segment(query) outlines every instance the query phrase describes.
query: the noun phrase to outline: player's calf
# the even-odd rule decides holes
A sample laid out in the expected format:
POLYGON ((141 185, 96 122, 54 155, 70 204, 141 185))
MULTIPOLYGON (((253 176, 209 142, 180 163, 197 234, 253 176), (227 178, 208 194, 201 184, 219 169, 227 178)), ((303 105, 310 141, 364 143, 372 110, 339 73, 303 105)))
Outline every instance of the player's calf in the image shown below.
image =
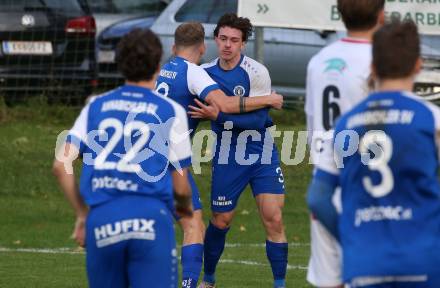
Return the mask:
POLYGON ((204 282, 201 287, 214 287, 215 281, 215 273, 216 267, 223 252, 225 244, 226 236, 233 218, 234 211, 229 212, 221 213, 213 212, 213 216, 206 231, 205 239, 204 260, 204 282))
POLYGON ((195 210, 192 217, 179 219, 179 222, 183 230, 184 236, 181 259, 182 265, 182 288, 196 288, 201 270, 203 259, 203 252, 204 226, 202 218, 202 210, 195 210))
POLYGON ((282 288, 286 287, 285 281, 288 259, 288 245, 284 230, 284 227, 282 219, 282 209, 284 205, 284 195, 268 194, 260 194, 256 196, 256 200, 261 219, 266 230, 267 237, 266 244, 266 254, 271 266, 274 279, 274 288, 282 288))

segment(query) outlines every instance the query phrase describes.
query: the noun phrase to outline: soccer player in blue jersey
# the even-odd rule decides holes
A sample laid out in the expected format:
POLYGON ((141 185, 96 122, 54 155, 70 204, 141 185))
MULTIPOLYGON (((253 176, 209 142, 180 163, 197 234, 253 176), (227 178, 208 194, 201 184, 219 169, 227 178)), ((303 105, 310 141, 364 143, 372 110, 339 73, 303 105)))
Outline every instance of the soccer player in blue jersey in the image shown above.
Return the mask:
MULTIPOLYGON (((271 265, 274 278, 274 287, 285 287, 288 247, 282 220, 282 209, 284 205, 284 181, 276 148, 272 137, 266 128, 273 125, 268 113, 269 108, 265 108, 242 114, 229 114, 220 112, 212 123, 212 130, 217 134, 217 142, 213 161, 211 197, 211 204, 212 216, 205 235, 204 260, 204 278, 201 287, 215 287, 215 270, 224 248, 226 236, 231 224, 239 197, 248 184, 250 184, 266 233, 266 248, 267 256, 271 265)), ((215 80, 226 95, 240 96, 240 108, 246 107, 252 97, 270 94, 271 88, 271 80, 267 69, 261 64, 241 53, 253 29, 249 19, 240 17, 234 14, 225 14, 220 18, 214 31, 215 40, 218 49, 219 57, 210 63, 202 65, 210 76, 215 80)), ((196 109, 190 114, 195 117, 203 117, 202 113, 196 109)))
POLYGON ((354 287, 383 288, 387 287, 424 288, 440 287, 440 200, 440 185, 438 179, 439 162, 440 108, 411 93, 415 76, 421 70, 420 43, 416 25, 412 22, 395 22, 386 25, 374 34, 372 71, 377 90, 341 117, 336 126, 334 142, 335 159, 340 169, 334 169, 335 174, 318 169, 308 196, 309 206, 317 217, 340 241, 343 251, 343 275, 345 282, 354 287), (336 184, 341 186, 342 192, 342 215, 338 215, 330 201, 336 184))
POLYGON ((181 216, 192 215, 190 187, 187 168, 191 162, 191 150, 185 110, 178 104, 153 92, 162 54, 162 46, 157 36, 149 30, 137 29, 124 36, 118 45, 117 63, 126 80, 125 85, 92 99, 84 108, 69 132, 64 146, 56 155, 53 170, 65 195, 74 209, 77 217, 73 236, 81 246, 86 246, 89 288, 111 287, 119 288, 138 287, 177 287, 177 262, 172 214, 176 211, 181 216), (79 192, 72 171, 67 171, 79 154, 83 159, 79 192), (173 192, 176 203, 176 210, 173 204, 173 192))
MULTIPOLYGON (((175 41, 173 49, 175 57, 162 66, 156 85, 156 91, 174 100, 186 109, 190 106, 195 106, 197 98, 217 107, 223 112, 236 113, 240 112, 239 97, 227 97, 216 82, 212 79, 204 69, 197 65, 206 50, 204 42, 205 33, 202 25, 197 22, 190 22, 179 25, 175 32, 175 41)), ((189 172, 189 179, 191 186, 194 212, 192 217, 179 218, 179 221, 183 229, 184 233, 181 262, 183 271, 182 288, 196 288, 202 265, 203 255, 203 241, 205 228, 203 222, 199 192, 193 178, 189 172)), ((280 109, 283 101, 282 95, 274 94, 269 96, 255 97, 247 102, 246 111, 250 111, 268 106, 280 109)), ((199 123, 199 119, 189 118, 188 126, 193 135, 199 123)))

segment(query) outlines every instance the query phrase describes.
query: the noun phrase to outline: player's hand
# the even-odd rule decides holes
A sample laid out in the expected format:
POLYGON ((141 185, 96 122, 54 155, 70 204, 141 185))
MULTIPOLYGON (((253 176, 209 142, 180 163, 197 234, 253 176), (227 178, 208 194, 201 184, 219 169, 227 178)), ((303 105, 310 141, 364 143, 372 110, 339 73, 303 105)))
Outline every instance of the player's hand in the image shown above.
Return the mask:
POLYGON ((77 217, 75 224, 73 233, 71 237, 71 238, 75 240, 79 246, 84 247, 85 247, 85 229, 86 217, 77 217))
POLYGON ((192 118, 201 119, 209 119, 215 121, 217 118, 220 111, 218 107, 214 104, 210 105, 206 105, 197 99, 194 99, 196 103, 199 107, 194 106, 190 105, 188 107, 192 110, 187 112, 192 118))
POLYGON ((179 217, 191 217, 193 214, 192 199, 190 195, 180 195, 176 193, 174 193, 175 205, 176 212, 179 217))
POLYGON ((283 95, 279 94, 278 95, 275 91, 272 91, 271 95, 270 93, 270 104, 269 102, 270 107, 271 107, 278 110, 282 109, 284 100, 283 97, 283 95))

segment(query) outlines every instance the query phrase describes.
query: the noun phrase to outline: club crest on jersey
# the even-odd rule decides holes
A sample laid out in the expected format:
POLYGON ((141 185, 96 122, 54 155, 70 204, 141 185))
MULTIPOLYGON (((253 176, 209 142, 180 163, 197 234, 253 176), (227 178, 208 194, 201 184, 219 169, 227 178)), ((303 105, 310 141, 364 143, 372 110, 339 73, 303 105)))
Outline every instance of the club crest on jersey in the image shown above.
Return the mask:
POLYGON ((244 96, 245 92, 245 88, 243 86, 239 85, 235 86, 233 90, 233 94, 236 96, 244 96))
POLYGON ((327 64, 326 68, 324 72, 336 71, 340 73, 341 73, 347 68, 347 64, 346 63, 343 59, 339 58, 333 58, 326 61, 324 62, 327 64))

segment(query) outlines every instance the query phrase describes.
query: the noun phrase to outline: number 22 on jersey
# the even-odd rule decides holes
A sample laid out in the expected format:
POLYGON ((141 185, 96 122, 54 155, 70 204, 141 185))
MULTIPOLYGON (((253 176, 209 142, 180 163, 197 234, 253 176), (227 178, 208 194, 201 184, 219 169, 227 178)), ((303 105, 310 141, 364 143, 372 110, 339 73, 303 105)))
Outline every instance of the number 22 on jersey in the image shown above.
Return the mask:
POLYGON ((139 121, 133 121, 124 125, 121 121, 115 118, 107 118, 100 122, 98 129, 100 137, 108 138, 106 130, 113 128, 114 132, 111 137, 107 142, 105 146, 98 154, 95 160, 95 170, 111 170, 115 169, 120 172, 135 173, 140 173, 142 169, 139 163, 130 163, 140 152, 144 147, 149 139, 150 131, 149 127, 146 123, 139 121), (107 159, 122 138, 124 139, 124 150, 128 150, 122 155, 118 154, 122 158, 117 162, 106 161, 107 159), (134 134, 140 136, 135 142, 133 146, 131 142, 131 138, 134 131, 139 131, 134 134))

